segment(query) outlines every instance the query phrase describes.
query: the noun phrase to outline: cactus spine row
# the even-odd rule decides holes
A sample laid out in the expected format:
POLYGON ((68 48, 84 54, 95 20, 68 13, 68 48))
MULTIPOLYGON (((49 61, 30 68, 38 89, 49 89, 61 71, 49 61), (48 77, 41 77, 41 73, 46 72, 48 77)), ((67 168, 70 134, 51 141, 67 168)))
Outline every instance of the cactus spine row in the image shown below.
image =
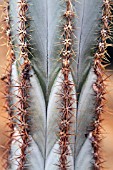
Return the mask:
POLYGON ((112 10, 111 4, 111 0, 103 0, 102 15, 102 27, 101 29, 99 42, 97 50, 95 54, 94 65, 94 71, 97 76, 97 80, 96 81, 93 85, 93 88, 95 92, 96 96, 96 119, 94 123, 94 129, 92 133, 92 144, 94 151, 94 161, 95 159, 94 168, 95 170, 99 170, 102 168, 104 160, 102 159, 101 150, 102 133, 101 132, 102 126, 101 128, 102 119, 102 115, 104 112, 105 98, 106 90, 105 79, 106 81, 105 70, 106 63, 107 57, 106 59, 107 51, 107 47, 112 45, 107 43, 107 41, 110 37, 111 33, 110 25, 111 25, 112 18, 112 14, 111 10, 112 10))
POLYGON ((6 33, 5 34, 5 41, 8 49, 6 57, 7 57, 7 64, 5 69, 5 73, 1 78, 1 79, 5 84, 5 91, 4 93, 5 103, 4 107, 8 114, 8 121, 7 126, 9 127, 8 136, 7 134, 8 139, 5 145, 5 150, 3 156, 5 163, 3 163, 3 166, 6 170, 9 166, 9 157, 11 146, 11 144, 13 140, 14 128, 13 115, 13 111, 11 103, 13 95, 12 96, 11 90, 12 84, 11 80, 12 70, 12 66, 15 60, 15 54, 14 54, 12 41, 11 34, 10 24, 9 9, 9 2, 6 0, 3 5, 3 21, 2 34, 6 33))
POLYGON ((75 86, 71 80, 70 79, 71 70, 70 66, 70 62, 73 56, 73 29, 74 31, 73 23, 74 13, 72 8, 72 4, 71 0, 67 0, 66 3, 66 11, 63 16, 65 22, 63 26, 62 42, 60 43, 63 45, 63 49, 61 53, 62 66, 62 70, 61 68, 63 82, 61 84, 61 92, 57 95, 59 95, 61 99, 60 102, 62 103, 62 107, 60 109, 59 107, 60 113, 60 121, 58 125, 59 125, 59 134, 58 132, 59 140, 59 163, 58 165, 60 170, 66 170, 71 166, 69 162, 68 161, 68 156, 72 156, 69 150, 70 141, 70 137, 75 134, 72 134, 72 127, 71 127, 73 123, 72 119, 74 116, 73 111, 74 113, 75 107, 74 109, 73 104, 75 101, 73 95, 73 87, 75 86))
POLYGON ((21 170, 25 168, 25 165, 27 160, 26 156, 28 153, 27 149, 30 143, 29 130, 30 126, 29 128, 28 122, 29 116, 30 114, 28 101, 29 95, 29 90, 31 86, 30 83, 30 75, 31 65, 28 57, 29 53, 28 50, 27 31, 27 24, 28 18, 27 14, 28 10, 28 5, 26 0, 20 0, 18 3, 18 8, 19 26, 18 31, 19 39, 20 45, 19 43, 20 53, 20 57, 19 55, 20 61, 20 74, 19 93, 19 106, 18 110, 19 122, 17 126, 21 139, 20 149, 21 151, 20 155, 17 158, 19 163, 18 170, 21 170))

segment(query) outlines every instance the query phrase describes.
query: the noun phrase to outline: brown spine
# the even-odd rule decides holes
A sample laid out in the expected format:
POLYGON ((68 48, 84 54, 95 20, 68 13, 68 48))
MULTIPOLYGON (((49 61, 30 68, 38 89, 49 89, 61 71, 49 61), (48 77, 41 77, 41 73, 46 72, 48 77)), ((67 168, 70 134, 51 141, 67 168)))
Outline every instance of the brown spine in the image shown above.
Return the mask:
POLYGON ((66 170, 71 166, 69 162, 68 161, 68 156, 70 156, 69 148, 70 142, 70 136, 73 135, 71 129, 72 131, 72 127, 71 127, 73 122, 72 120, 74 108, 73 107, 73 103, 75 102, 73 96, 73 87, 74 85, 72 81, 70 80, 69 75, 71 74, 70 61, 72 59, 73 55, 73 51, 72 47, 73 41, 73 29, 74 31, 73 23, 74 13, 72 8, 72 4, 71 0, 67 0, 66 3, 66 12, 64 13, 64 17, 65 23, 63 27, 63 41, 62 39, 63 49, 61 54, 62 62, 62 67, 61 71, 63 76, 63 81, 61 84, 61 93, 59 94, 61 99, 62 107, 61 109, 60 107, 60 115, 59 130, 59 155, 60 155, 59 159, 59 163, 58 165, 60 170, 66 170))
POLYGON ((4 162, 3 166, 6 170, 9 166, 9 157, 11 146, 11 144, 13 140, 14 127, 13 120, 13 111, 11 107, 11 105, 12 95, 10 90, 11 90, 12 83, 11 82, 12 66, 15 60, 15 55, 13 49, 13 47, 11 39, 10 21, 9 12, 9 3, 8 1, 4 1, 3 8, 3 18, 4 16, 3 23, 3 30, 2 34, 6 33, 5 34, 5 39, 8 51, 7 52, 7 63, 8 63, 5 69, 5 73, 1 78, 1 79, 5 84, 5 91, 4 93, 5 103, 4 107, 8 114, 8 120, 9 122, 7 124, 9 128, 9 130, 6 135, 8 138, 8 140, 5 145, 5 150, 3 156, 4 161, 5 159, 5 164, 4 162))
POLYGON ((101 169, 103 165, 103 161, 101 153, 101 147, 102 135, 101 131, 102 127, 101 128, 102 119, 102 115, 104 111, 105 99, 106 90, 105 79, 106 79, 105 72, 105 64, 103 63, 106 63, 107 47, 111 45, 106 43, 108 38, 109 40, 111 32, 110 30, 110 26, 112 18, 112 16, 111 9, 112 11, 111 4, 111 0, 103 0, 102 15, 102 26, 100 39, 99 41, 98 48, 95 55, 94 66, 94 71, 97 76, 97 80, 96 81, 93 85, 93 88, 95 92, 96 96, 96 119, 94 123, 94 129, 92 133, 92 144, 94 151, 94 159, 95 163, 94 164, 94 168, 95 170, 99 170, 101 169))
POLYGON ((26 154, 27 156, 28 152, 27 149, 30 143, 29 130, 29 126, 27 122, 28 122, 29 114, 30 114, 28 101, 29 95, 29 90, 31 86, 30 83, 30 75, 31 65, 28 57, 29 53, 28 52, 27 33, 26 25, 28 20, 27 14, 28 10, 28 5, 26 0, 21 0, 18 2, 18 6, 19 12, 18 11, 19 19, 19 31, 18 29, 19 34, 19 38, 20 44, 19 43, 20 51, 20 76, 19 95, 20 97, 19 102, 20 104, 18 109, 19 111, 18 115, 20 120, 20 121, 17 127, 18 127, 19 133, 22 141, 20 147, 21 153, 17 158, 17 159, 19 163, 18 170, 21 170, 25 168, 27 159, 26 154))

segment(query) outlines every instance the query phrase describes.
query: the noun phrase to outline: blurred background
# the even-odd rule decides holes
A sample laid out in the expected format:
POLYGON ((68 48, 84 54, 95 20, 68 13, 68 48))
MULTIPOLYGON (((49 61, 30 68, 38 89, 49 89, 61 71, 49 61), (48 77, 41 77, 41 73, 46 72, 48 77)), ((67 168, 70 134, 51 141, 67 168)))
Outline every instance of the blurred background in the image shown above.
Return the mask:
MULTIPOLYGON (((105 110, 105 112, 103 115, 103 121, 102 125, 103 127, 102 134, 103 132, 102 148, 102 153, 105 161, 103 164, 104 167, 103 170, 113 170, 113 50, 110 46, 108 49, 108 51, 111 57, 110 62, 111 60, 111 65, 108 67, 107 68, 106 73, 109 77, 110 74, 110 78, 106 81, 107 88, 107 92, 106 97, 107 102, 105 110)), ((2 92, 4 91, 4 85, 1 80, 0 83, 0 146, 4 145, 6 143, 7 139, 8 138, 4 135, 6 130, 7 132, 8 130, 8 129, 6 125, 7 121, 8 120, 3 117, 6 117, 7 119, 7 114, 3 108, 4 102, 3 96, 2 92)), ((0 46, 0 76, 4 73, 4 69, 6 65, 6 59, 7 47, 5 46, 0 46)), ((1 158, 2 153, 3 155, 3 150, 1 146, 0 148, 0 170, 3 170, 2 165, 3 161, 1 158)), ((5 43, 1 37, 0 38, 0 45, 5 43)), ((0 7, 0 15, 2 19, 1 9, 1 5, 0 7)), ((2 31, 0 28, 0 32, 2 31)))

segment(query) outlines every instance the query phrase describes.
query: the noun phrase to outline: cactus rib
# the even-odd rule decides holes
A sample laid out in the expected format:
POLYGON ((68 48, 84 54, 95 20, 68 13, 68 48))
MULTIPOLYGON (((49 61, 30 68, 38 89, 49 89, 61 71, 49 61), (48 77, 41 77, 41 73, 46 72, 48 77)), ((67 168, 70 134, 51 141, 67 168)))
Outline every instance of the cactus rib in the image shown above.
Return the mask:
POLYGON ((18 9, 19 25, 18 32, 20 44, 19 43, 20 53, 20 76, 19 93, 20 98, 19 101, 18 115, 20 120, 17 126, 17 129, 19 132, 20 137, 22 141, 21 140, 20 149, 20 155, 16 158, 18 161, 19 167, 18 165, 18 170, 21 170, 25 168, 25 165, 27 160, 26 156, 27 152, 27 149, 30 143, 29 130, 29 126, 27 122, 30 114, 28 101, 29 95, 29 90, 31 86, 30 81, 30 75, 31 65, 28 57, 29 55, 28 48, 27 35, 27 31, 26 24, 28 19, 27 15, 28 9, 28 5, 26 0, 19 0, 18 5, 18 9))
POLYGON ((73 51, 72 47, 73 41, 73 28, 74 30, 73 23, 73 19, 75 15, 72 8, 72 4, 71 0, 67 0, 66 3, 66 13, 65 11, 63 18, 64 16, 65 23, 63 27, 63 39, 61 43, 63 45, 63 49, 61 54, 62 66, 62 70, 61 68, 63 82, 61 84, 61 92, 57 95, 59 95, 61 99, 62 106, 63 107, 59 108, 60 112, 60 122, 58 123, 59 127, 59 134, 58 132, 59 140, 59 163, 58 165, 60 170, 66 170, 71 166, 69 162, 68 161, 68 156, 72 156, 69 150, 70 140, 70 136, 72 136, 72 128, 71 128, 73 121, 72 119, 74 115, 73 112, 75 108, 73 106, 74 101, 75 103, 73 96, 73 86, 75 86, 73 82, 69 79, 71 73, 70 62, 73 56, 73 51))
POLYGON ((9 166, 9 155, 11 147, 11 144, 13 140, 14 127, 13 118, 13 111, 11 107, 12 94, 10 90, 12 85, 11 81, 12 67, 13 62, 14 64, 15 58, 15 54, 14 54, 12 41, 11 34, 10 25, 9 8, 9 3, 8 1, 4 1, 3 8, 3 18, 4 16, 3 23, 3 32, 5 33, 6 37, 5 37, 8 49, 7 56, 6 54, 8 64, 7 65, 5 69, 5 73, 1 78, 1 79, 5 84, 5 91, 4 93, 5 103, 4 107, 8 114, 8 122, 7 124, 10 130, 8 132, 8 140, 5 145, 5 150, 3 154, 3 159, 5 160, 5 164, 4 162, 3 166, 6 170, 9 166))
POLYGON ((104 111, 105 98, 106 90, 105 80, 106 80, 105 75, 105 71, 104 67, 106 66, 106 64, 107 47, 112 45, 110 44, 108 44, 107 41, 110 37, 111 33, 110 26, 112 19, 112 14, 111 10, 112 10, 111 4, 111 0, 103 0, 102 15, 102 27, 100 35, 100 41, 98 45, 98 48, 95 54, 94 65, 94 71, 97 77, 97 79, 95 83, 93 84, 93 88, 96 95, 96 108, 95 112, 96 116, 96 119, 94 123, 94 129, 92 133, 92 144, 94 151, 94 161, 95 159, 94 168, 95 170, 99 170, 102 168, 104 160, 102 159, 101 150, 101 144, 102 136, 101 132, 102 124, 102 115, 104 111))

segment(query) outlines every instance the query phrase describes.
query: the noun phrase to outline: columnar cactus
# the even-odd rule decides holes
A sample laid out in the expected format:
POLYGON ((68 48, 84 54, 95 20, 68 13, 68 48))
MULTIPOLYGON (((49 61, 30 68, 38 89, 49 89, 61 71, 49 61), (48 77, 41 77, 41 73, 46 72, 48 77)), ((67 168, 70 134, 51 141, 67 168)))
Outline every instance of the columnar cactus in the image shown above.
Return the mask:
POLYGON ((112 18, 112 0, 79 0, 80 3, 73 0, 24 0, 4 0, 3 11, 4 18, 3 23, 3 31, 6 35, 6 39, 8 48, 8 63, 5 74, 1 78, 5 83, 6 92, 4 92, 6 104, 5 107, 8 114, 8 125, 10 129, 5 151, 3 157, 5 160, 4 169, 17 170, 22 170, 24 169, 33 170, 101 170, 103 165, 103 161, 101 153, 101 139, 102 141, 101 129, 102 115, 104 111, 106 87, 105 84, 106 77, 104 68, 107 60, 107 47, 113 45, 107 43, 111 36, 112 18))

